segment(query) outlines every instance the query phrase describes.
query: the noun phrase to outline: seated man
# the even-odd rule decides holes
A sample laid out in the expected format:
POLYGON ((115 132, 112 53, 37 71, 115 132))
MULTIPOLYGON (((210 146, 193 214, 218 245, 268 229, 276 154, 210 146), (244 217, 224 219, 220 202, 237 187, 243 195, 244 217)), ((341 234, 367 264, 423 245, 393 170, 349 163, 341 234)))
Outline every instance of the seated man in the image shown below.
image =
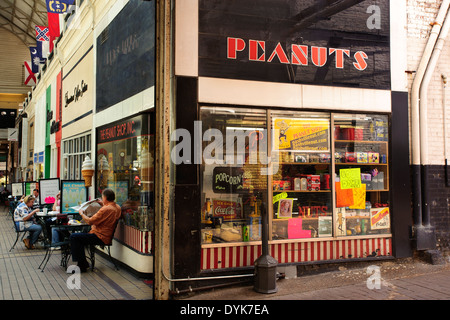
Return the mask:
POLYGON ((34 216, 40 209, 32 210, 35 199, 33 196, 27 196, 17 207, 14 212, 14 220, 16 224, 18 230, 23 231, 29 231, 29 237, 24 239, 23 240, 27 249, 34 249, 34 245, 37 241, 39 236, 42 231, 41 225, 35 223, 34 216))
POLYGON ((77 262, 77 266, 79 267, 81 272, 85 272, 89 266, 85 256, 84 246, 89 245, 105 245, 111 243, 115 227, 118 220, 122 217, 121 208, 115 202, 115 193, 110 189, 105 189, 102 193, 102 201, 98 201, 103 207, 91 217, 86 216, 83 210, 80 210, 79 213, 84 221, 92 227, 89 233, 73 233, 70 237, 72 258, 73 262, 77 262))

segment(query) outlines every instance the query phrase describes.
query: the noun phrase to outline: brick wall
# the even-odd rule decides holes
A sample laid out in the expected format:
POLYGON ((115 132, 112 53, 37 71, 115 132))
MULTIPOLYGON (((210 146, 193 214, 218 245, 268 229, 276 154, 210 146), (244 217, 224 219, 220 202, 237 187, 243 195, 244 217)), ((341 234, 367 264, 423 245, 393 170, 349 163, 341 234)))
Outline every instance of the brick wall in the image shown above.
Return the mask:
POLYGON ((449 209, 450 205, 449 188, 445 184, 445 166, 429 166, 430 174, 428 178, 429 188, 431 196, 430 202, 431 214, 431 225, 436 228, 436 235, 438 248, 444 250, 450 250, 450 218, 449 209))
MULTIPOLYGON (((443 84, 440 76, 444 73, 450 80, 450 36, 445 44, 431 81, 429 86, 428 97, 428 133, 429 143, 428 148, 429 160, 429 164, 436 165, 443 165, 445 161, 444 150, 444 138, 443 133, 444 129, 443 108, 443 84)), ((407 0, 407 17, 408 71, 412 72, 416 71, 431 30, 431 25, 434 21, 439 9, 442 0, 407 0)), ((447 140, 450 141, 450 112, 449 107, 450 99, 450 84, 447 89, 446 106, 449 111, 446 118, 447 136, 447 140)), ((410 91, 415 74, 414 72, 409 75, 409 89, 410 91)))
MULTIPOLYGON (((430 83, 428 93, 428 136, 429 142, 427 150, 429 157, 429 174, 427 178, 430 193, 431 223, 436 229, 437 242, 440 249, 450 249, 450 188, 445 185, 444 124, 447 129, 447 140, 450 145, 450 81, 446 91, 447 97, 443 104, 444 89, 441 74, 445 75, 450 79, 450 35, 447 39, 430 83), (448 111, 445 121, 443 117, 444 105, 448 111)), ((442 0, 407 0, 407 15, 408 71, 416 71, 431 30, 431 25, 435 19, 441 4, 442 0)), ((409 73, 409 92, 411 88, 415 73, 409 73)))

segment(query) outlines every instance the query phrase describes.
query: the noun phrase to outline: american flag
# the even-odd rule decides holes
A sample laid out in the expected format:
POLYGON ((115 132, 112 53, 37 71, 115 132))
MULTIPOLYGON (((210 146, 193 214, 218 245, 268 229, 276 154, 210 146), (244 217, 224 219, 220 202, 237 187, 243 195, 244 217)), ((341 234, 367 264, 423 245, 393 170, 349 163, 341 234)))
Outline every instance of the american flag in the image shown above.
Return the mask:
POLYGON ((50 41, 49 30, 49 28, 44 26, 35 26, 36 34, 36 40, 39 41, 50 41))

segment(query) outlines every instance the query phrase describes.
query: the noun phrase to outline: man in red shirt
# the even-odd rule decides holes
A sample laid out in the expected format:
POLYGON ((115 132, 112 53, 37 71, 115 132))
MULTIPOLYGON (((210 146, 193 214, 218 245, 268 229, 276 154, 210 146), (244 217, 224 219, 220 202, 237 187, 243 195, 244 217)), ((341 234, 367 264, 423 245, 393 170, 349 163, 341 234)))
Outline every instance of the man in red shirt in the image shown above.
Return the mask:
POLYGON ((111 244, 117 221, 122 217, 121 208, 115 202, 115 193, 110 189, 105 189, 102 193, 102 201, 98 201, 103 207, 91 217, 86 216, 83 210, 78 211, 82 218, 87 224, 91 225, 91 229, 89 233, 73 233, 70 237, 72 258, 73 262, 77 262, 77 266, 79 267, 81 272, 85 272, 89 266, 85 256, 84 246, 89 245, 106 245, 111 244))

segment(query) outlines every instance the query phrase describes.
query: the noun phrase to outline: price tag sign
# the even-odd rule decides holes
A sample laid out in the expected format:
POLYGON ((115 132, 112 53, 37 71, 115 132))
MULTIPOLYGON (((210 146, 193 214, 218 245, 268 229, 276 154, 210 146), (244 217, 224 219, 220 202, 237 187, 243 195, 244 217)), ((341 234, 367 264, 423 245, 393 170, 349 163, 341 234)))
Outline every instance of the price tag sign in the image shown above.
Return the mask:
POLYGON ((340 172, 340 177, 341 189, 353 189, 357 188, 357 189, 361 188, 361 169, 359 168, 354 168, 352 169, 341 169, 340 172))

